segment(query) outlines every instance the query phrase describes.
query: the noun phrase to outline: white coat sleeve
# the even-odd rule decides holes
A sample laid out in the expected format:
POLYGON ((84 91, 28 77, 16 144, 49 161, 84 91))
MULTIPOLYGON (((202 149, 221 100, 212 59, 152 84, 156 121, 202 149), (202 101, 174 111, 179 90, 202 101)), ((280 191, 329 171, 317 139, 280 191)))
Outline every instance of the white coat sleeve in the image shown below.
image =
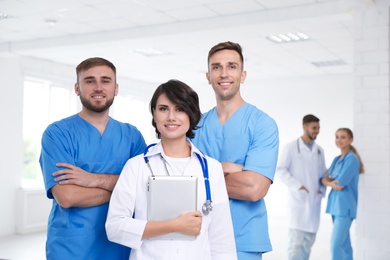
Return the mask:
POLYGON ((319 174, 320 172, 319 179, 319 192, 321 192, 322 196, 325 197, 326 193, 326 186, 323 185, 321 181, 321 179, 324 175, 325 176, 326 171, 327 171, 325 159, 324 152, 322 148, 319 148, 321 152, 320 165, 321 163, 320 168, 319 174))
POLYGON ((129 163, 132 160, 129 160, 124 167, 122 171, 115 187, 112 193, 106 222, 105 226, 108 239, 113 242, 118 243, 131 248, 138 249, 142 244, 142 238, 147 221, 139 219, 135 219, 132 217, 134 212, 137 190, 137 172, 139 172, 139 167, 129 163))
POLYGON ((276 171, 276 176, 290 189, 295 190, 299 190, 299 189, 302 185, 293 175, 290 171, 290 170, 292 163, 292 155, 291 146, 286 146, 281 155, 279 159, 278 165, 276 171))
MULTIPOLYGON (((219 162, 215 161, 217 163, 209 163, 209 171, 215 181, 213 181, 211 189, 212 195, 213 206, 211 223, 210 223, 208 232, 210 244, 210 249, 213 260, 237 260, 236 246, 235 243, 233 226, 231 217, 230 206, 223 173, 222 167, 219 162)), ((208 158, 208 162, 212 160, 208 158)))

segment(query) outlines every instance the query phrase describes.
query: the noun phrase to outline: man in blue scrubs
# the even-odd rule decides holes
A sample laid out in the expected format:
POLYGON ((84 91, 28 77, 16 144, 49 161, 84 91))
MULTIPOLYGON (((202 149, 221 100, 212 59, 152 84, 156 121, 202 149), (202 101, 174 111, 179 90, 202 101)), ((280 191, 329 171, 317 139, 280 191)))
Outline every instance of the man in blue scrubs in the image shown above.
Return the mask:
POLYGON ((47 127, 42 138, 42 148, 40 160, 48 199, 53 199, 52 208, 49 218, 46 247, 46 259, 82 260, 89 259, 129 259, 130 249, 121 245, 110 242, 107 238, 105 230, 105 222, 111 193, 122 169, 128 159, 143 152, 146 146, 144 139, 137 128, 127 123, 122 123, 113 119, 109 115, 109 109, 118 91, 118 85, 116 81, 116 68, 112 63, 102 58, 90 58, 80 63, 76 68, 77 80, 75 87, 75 92, 80 98, 82 105, 81 111, 77 114, 53 123, 47 127))
POLYGON ((247 259, 262 259, 262 254, 272 250, 268 232, 268 226, 267 213, 264 198, 274 178, 277 160, 279 143, 278 130, 276 123, 272 118, 262 111, 244 101, 240 93, 240 84, 243 84, 246 77, 246 72, 243 68, 244 62, 241 45, 231 42, 225 42, 215 45, 209 52, 207 78, 215 93, 217 106, 204 114, 195 135, 193 142, 204 153, 220 161, 223 167, 229 197, 238 257, 240 260, 247 259))

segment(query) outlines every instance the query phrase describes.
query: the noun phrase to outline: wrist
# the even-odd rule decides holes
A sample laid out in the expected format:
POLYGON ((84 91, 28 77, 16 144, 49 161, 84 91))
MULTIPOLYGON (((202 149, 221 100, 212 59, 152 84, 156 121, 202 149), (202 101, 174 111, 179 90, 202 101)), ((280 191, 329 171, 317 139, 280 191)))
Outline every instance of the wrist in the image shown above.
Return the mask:
POLYGON ((164 224, 167 228, 167 230, 169 233, 174 232, 179 232, 180 228, 179 226, 179 222, 177 218, 175 219, 165 221, 167 222, 164 224))
POLYGON ((104 185, 105 181, 104 179, 105 175, 103 174, 90 174, 93 176, 92 179, 91 184, 90 182, 90 187, 97 188, 101 188, 106 189, 106 187, 104 185))

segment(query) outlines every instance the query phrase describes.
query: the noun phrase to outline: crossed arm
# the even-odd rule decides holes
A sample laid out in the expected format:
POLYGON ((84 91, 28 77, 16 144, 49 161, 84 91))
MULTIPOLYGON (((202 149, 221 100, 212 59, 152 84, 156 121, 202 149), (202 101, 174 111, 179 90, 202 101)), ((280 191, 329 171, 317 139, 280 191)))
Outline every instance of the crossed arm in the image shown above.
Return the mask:
POLYGON ((335 190, 339 191, 344 189, 344 186, 342 186, 338 185, 338 181, 336 180, 334 180, 330 179, 328 172, 327 171, 325 177, 321 178, 321 182, 324 186, 328 186, 335 190))
POLYGON ((264 176, 255 172, 247 170, 243 171, 243 165, 236 164, 231 162, 221 162, 225 176, 225 180, 229 198, 241 200, 246 200, 254 202, 259 200, 265 197, 268 191, 271 184, 271 180, 264 176))
POLYGON ((60 206, 65 208, 74 207, 89 207, 101 205, 110 201, 111 193, 118 179, 119 175, 109 174, 93 174, 71 164, 65 163, 59 163, 55 166, 64 168, 53 173, 54 179, 58 184, 51 188, 54 197, 60 206))

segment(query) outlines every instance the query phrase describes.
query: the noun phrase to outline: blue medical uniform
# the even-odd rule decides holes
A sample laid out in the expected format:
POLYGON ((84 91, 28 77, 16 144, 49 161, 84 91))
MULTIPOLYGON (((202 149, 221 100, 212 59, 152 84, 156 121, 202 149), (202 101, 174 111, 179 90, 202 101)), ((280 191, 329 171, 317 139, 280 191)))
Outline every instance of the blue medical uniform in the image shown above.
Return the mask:
MULTIPOLYGON (((202 152, 216 159, 221 162, 232 162, 237 164, 244 165, 243 170, 250 170, 263 175, 273 181, 277 162, 279 142, 278 129, 274 120, 265 113, 254 106, 250 104, 246 103, 239 108, 222 126, 220 123, 216 108, 212 109, 203 115, 199 124, 200 128, 196 130, 193 142, 202 152)), ((272 250, 268 232, 268 226, 267 213, 264 199, 254 202, 246 201, 242 200, 230 199, 230 204, 235 236, 237 251, 242 252, 258 252, 262 253, 272 250)))
POLYGON ((53 199, 52 208, 49 216, 46 249, 46 259, 78 259, 82 260, 89 259, 128 259, 130 249, 121 245, 110 242, 107 238, 105 230, 105 224, 108 208, 108 203, 99 206, 83 208, 62 208, 53 197, 51 189, 56 183, 52 174, 59 169, 55 164, 61 162, 69 163, 92 173, 104 173, 119 174, 127 160, 143 152, 146 146, 144 139, 137 128, 129 124, 122 123, 110 118, 103 135, 92 125, 76 114, 48 126, 42 137, 42 149, 40 159, 41 166, 48 198, 53 199))
POLYGON ((332 178, 338 181, 339 185, 345 187, 339 191, 332 189, 328 197, 326 212, 332 215, 333 224, 333 228, 331 242, 331 254, 333 260, 352 259, 353 255, 350 239, 349 231, 352 221, 356 218, 358 197, 358 182, 360 170, 360 163, 358 157, 350 150, 344 157, 338 156, 334 159, 328 171, 332 178))

